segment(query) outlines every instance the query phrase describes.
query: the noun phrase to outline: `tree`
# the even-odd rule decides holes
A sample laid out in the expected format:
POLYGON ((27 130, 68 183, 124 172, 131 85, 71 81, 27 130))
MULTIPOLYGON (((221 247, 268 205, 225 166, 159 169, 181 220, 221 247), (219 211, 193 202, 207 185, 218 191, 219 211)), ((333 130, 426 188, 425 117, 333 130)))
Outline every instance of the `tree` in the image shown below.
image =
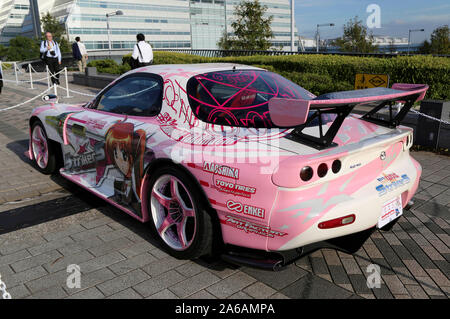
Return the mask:
POLYGON ((425 54, 431 54, 432 52, 431 43, 427 40, 426 39, 418 49, 418 53, 425 54))
POLYGON ((40 53, 39 52, 39 44, 37 40, 31 38, 20 36, 16 36, 18 37, 12 38, 9 42, 9 46, 7 54, 8 61, 20 61, 38 58, 40 53))
POLYGON ((234 31, 234 37, 224 33, 218 44, 219 48, 226 50, 268 50, 271 46, 270 38, 273 38, 273 33, 271 27, 273 16, 266 17, 265 14, 268 8, 266 5, 262 5, 259 0, 243 0, 240 4, 235 7, 234 15, 236 16, 236 20, 231 25, 234 31))
POLYGON ((0 60, 2 60, 6 55, 7 57, 8 49, 9 48, 4 47, 6 46, 0 45, 0 60))
POLYGON ((41 39, 45 39, 45 32, 51 32, 54 38, 59 44, 60 48, 62 52, 70 52, 71 48, 67 38, 66 33, 65 26, 61 23, 54 17, 48 12, 41 18, 42 30, 43 28, 44 32, 41 39))
POLYGON ((431 35, 430 41, 425 41, 419 49, 419 53, 430 54, 450 54, 450 30, 448 25, 436 28, 431 35))
POLYGON ((227 35, 226 31, 224 31, 222 36, 218 42, 217 44, 220 49, 225 50, 231 50, 232 48, 232 44, 233 40, 227 35))
POLYGON ((344 27, 344 32, 343 36, 339 38, 334 41, 334 45, 338 47, 342 52, 367 53, 372 53, 378 51, 378 46, 373 44, 374 40, 374 36, 373 35, 357 16, 353 19, 350 19, 344 27))

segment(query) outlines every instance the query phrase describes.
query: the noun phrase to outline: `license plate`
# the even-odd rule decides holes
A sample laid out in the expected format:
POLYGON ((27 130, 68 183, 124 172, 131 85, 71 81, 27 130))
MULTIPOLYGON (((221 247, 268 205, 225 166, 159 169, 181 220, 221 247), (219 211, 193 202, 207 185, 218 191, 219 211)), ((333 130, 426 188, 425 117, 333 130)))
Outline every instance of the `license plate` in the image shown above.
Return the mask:
POLYGON ((382 212, 378 222, 377 225, 378 229, 383 227, 402 215, 403 213, 401 196, 399 196, 387 202, 383 205, 382 212))

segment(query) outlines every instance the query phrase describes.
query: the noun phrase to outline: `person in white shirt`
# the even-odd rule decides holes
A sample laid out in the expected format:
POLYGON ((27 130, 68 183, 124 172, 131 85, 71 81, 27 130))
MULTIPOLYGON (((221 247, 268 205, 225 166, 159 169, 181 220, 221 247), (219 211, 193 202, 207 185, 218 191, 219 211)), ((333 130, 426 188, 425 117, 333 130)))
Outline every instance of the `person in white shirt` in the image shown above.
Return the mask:
POLYGON ((46 40, 42 41, 40 47, 41 59, 47 64, 48 68, 52 75, 51 80, 53 84, 59 84, 59 68, 62 62, 62 57, 61 52, 59 46, 57 42, 53 40, 52 32, 46 32, 45 35, 46 40))
POLYGON ((142 33, 138 33, 140 34, 137 34, 137 43, 134 47, 134 49, 132 55, 132 59, 134 60, 132 68, 137 68, 139 67, 151 65, 153 62, 153 51, 151 46, 149 43, 145 42, 145 37, 142 33))
POLYGON ((85 46, 81 41, 80 37, 76 37, 75 39, 78 46, 79 51, 81 56, 81 59, 77 61, 78 67, 80 72, 84 73, 87 65, 88 56, 87 51, 85 46))

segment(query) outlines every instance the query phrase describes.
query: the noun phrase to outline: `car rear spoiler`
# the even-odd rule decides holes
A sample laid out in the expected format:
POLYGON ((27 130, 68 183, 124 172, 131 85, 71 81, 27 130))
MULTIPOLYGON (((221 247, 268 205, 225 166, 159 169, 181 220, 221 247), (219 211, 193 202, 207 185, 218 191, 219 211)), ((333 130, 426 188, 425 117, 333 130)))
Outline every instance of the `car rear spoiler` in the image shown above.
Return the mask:
POLYGON ((338 92, 325 94, 310 100, 299 100, 278 98, 274 98, 269 101, 269 109, 272 122, 279 127, 295 127, 294 131, 287 137, 289 138, 300 141, 318 149, 322 149, 337 145, 333 141, 345 119, 356 106, 368 106, 372 108, 360 118, 362 119, 380 125, 392 128, 397 127, 401 122, 414 104, 414 103, 423 99, 428 89, 428 85, 416 84, 394 84, 391 89, 387 88, 379 88, 360 90, 338 92), (318 121, 319 137, 304 133, 304 129, 312 126, 313 121, 318 121), (334 119, 325 134, 323 131, 323 114, 335 115, 334 119), (376 113, 385 107, 389 107, 388 119, 383 119, 376 116, 376 113), (404 103, 403 107, 395 115, 392 109, 393 103, 404 103))

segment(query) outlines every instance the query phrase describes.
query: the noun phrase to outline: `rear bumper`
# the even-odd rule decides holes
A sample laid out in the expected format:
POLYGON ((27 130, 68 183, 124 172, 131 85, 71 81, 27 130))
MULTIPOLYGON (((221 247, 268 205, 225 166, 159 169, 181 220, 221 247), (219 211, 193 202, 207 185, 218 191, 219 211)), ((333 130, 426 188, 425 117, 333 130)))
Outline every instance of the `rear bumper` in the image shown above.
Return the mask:
MULTIPOLYGON (((399 182, 393 181, 395 185, 388 187, 379 187, 383 184, 376 178, 366 183, 355 191, 350 193, 336 193, 337 189, 329 190, 324 186, 324 191, 335 193, 326 199, 320 198, 304 199, 308 203, 298 210, 286 211, 278 208, 284 207, 285 198, 280 193, 275 209, 272 214, 270 224, 272 228, 282 229, 289 235, 282 237, 268 239, 267 244, 267 251, 283 251, 302 247, 314 243, 353 234, 375 227, 381 215, 383 205, 400 195, 404 208, 411 199, 417 190, 422 170, 420 164, 411 157, 407 151, 386 170, 382 174, 396 174, 403 180, 399 182), (317 226, 323 222, 352 214, 356 216, 355 220, 352 224, 328 229, 321 229, 317 226)), ((298 197, 299 202, 302 203, 302 198, 298 197)))

